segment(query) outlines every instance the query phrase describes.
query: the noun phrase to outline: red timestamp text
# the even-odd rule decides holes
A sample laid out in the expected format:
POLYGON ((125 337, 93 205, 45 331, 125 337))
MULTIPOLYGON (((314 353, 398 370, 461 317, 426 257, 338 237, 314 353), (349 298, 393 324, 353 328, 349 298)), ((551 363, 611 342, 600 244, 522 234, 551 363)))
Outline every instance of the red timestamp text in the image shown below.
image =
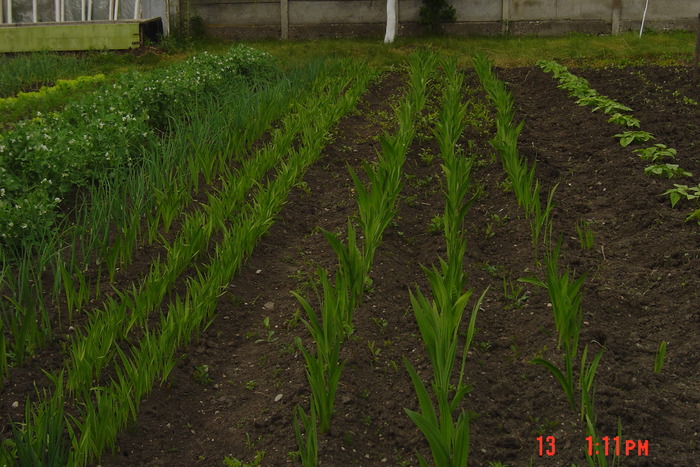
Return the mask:
MULTIPOLYGON (((649 456, 649 440, 622 439, 620 436, 611 437, 605 436, 597 439, 589 435, 586 439, 586 443, 585 451, 588 456, 602 455, 607 456, 611 455, 618 456, 649 456)), ((538 456, 556 456, 556 445, 557 439, 553 436, 538 436, 536 440, 538 444, 538 456)))

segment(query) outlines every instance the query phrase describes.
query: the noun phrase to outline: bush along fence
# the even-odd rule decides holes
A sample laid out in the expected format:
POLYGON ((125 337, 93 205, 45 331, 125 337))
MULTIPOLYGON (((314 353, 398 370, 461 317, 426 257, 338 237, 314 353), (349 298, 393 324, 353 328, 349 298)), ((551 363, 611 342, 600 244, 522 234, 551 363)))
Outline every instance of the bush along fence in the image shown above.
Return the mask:
MULTIPOLYGON (((602 442, 596 430, 596 415, 594 405, 594 379, 604 348, 588 361, 588 344, 583 349, 577 377, 575 377, 575 368, 579 347, 579 338, 583 315, 581 289, 585 279, 584 275, 574 280, 568 267, 563 273, 559 271, 559 255, 562 242, 561 236, 555 246, 552 241, 552 200, 556 185, 549 193, 545 210, 540 207, 539 190, 539 181, 534 181, 534 165, 528 172, 525 160, 507 162, 503 159, 522 159, 517 150, 517 140, 523 121, 516 127, 512 122, 514 101, 504 85, 494 74, 490 62, 485 55, 474 56, 476 71, 497 112, 497 134, 493 143, 500 155, 505 169, 511 179, 516 197, 522 197, 527 201, 520 203, 524 208, 526 217, 532 216, 531 231, 537 266, 537 252, 540 234, 545 252, 544 262, 546 278, 530 277, 519 280, 547 290, 552 308, 555 325, 558 335, 557 350, 564 349, 564 371, 545 358, 534 358, 530 363, 542 366, 552 374, 561 386, 572 410, 577 411, 577 390, 579 394, 578 411, 587 435, 595 442, 602 442), (511 177, 511 173, 528 176, 511 177), (516 183, 522 185, 516 188, 516 183)), ((585 451, 587 462, 592 466, 608 466, 608 460, 602 452, 596 456, 585 451)), ((615 455, 611 461, 612 465, 617 465, 621 459, 615 455)), ((618 436, 622 432, 618 421, 618 436)))
POLYGON ((365 163, 364 168, 369 179, 369 186, 364 186, 352 169, 351 174, 357 193, 358 215, 357 219, 364 241, 362 246, 358 246, 357 233, 352 220, 348 219, 348 231, 346 245, 334 234, 324 230, 324 234, 338 257, 338 267, 333 282, 329 278, 329 272, 322 268, 317 273, 321 287, 321 294, 317 291, 320 313, 316 313, 308 301, 297 292, 292 292, 301 304, 308 318, 304 322, 316 345, 315 353, 310 353, 298 337, 296 342, 305 359, 307 376, 311 390, 310 411, 308 415, 300 405, 296 406, 294 416, 295 431, 303 465, 308 466, 316 465, 318 454, 318 430, 326 434, 330 428, 336 390, 344 364, 339 360, 342 343, 353 333, 353 314, 355 307, 361 303, 365 288, 371 281, 369 275, 376 250, 381 243, 383 233, 395 215, 397 198, 402 186, 402 172, 407 150, 415 135, 415 120, 425 105, 427 84, 435 70, 437 55, 433 52, 421 51, 409 56, 410 73, 408 94, 397 111, 399 127, 395 135, 384 135, 381 139, 382 150, 376 167, 365 163))

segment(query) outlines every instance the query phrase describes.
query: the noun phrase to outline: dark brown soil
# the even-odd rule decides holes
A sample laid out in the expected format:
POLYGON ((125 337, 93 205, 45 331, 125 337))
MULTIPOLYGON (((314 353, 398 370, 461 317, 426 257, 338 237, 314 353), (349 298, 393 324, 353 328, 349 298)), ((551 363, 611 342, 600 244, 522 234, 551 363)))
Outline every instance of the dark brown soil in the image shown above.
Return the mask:
MULTIPOLYGON (((678 163, 695 175, 680 181, 645 177, 645 163, 612 136, 622 130, 602 115, 579 106, 537 68, 497 70, 514 95, 518 119, 526 119, 520 142, 520 154, 537 163, 536 172, 545 192, 556 185, 554 231, 563 238, 561 262, 577 277, 584 274, 582 343, 593 353, 605 348, 596 379, 595 403, 599 434, 615 437, 619 419, 623 440, 648 441, 648 456, 639 456, 636 450, 623 458, 623 466, 693 466, 700 456, 700 383, 697 340, 700 335, 700 226, 683 222, 692 206, 682 204, 673 209, 661 193, 676 183, 697 185, 700 178, 700 111, 682 97, 698 100, 698 88, 687 86, 688 70, 659 68, 579 70, 599 92, 632 107, 643 128, 678 153, 678 163), (582 249, 575 228, 580 220, 589 221, 596 240, 591 250, 582 249), (662 373, 653 372, 655 352, 662 341, 669 342, 662 373)), ((336 259, 318 227, 341 233, 356 210, 348 165, 361 172, 361 160, 376 160, 379 133, 393 130, 393 104, 403 96, 404 76, 389 74, 366 93, 355 114, 343 118, 322 160, 305 174, 306 186, 295 189, 276 223, 218 304, 217 317, 195 345, 183 350, 165 386, 155 389, 141 407, 138 420, 120 435, 116 453, 102 459, 102 466, 223 466, 225 456, 251 462, 257 452, 264 453, 261 465, 297 464, 292 415, 296 403, 308 409, 310 392, 301 355, 294 345, 296 335, 309 345, 308 333, 299 319, 301 309, 289 290, 312 294, 309 284, 318 265, 333 269, 336 259)), ((505 174, 488 143, 493 129, 478 119, 466 130, 462 144, 480 155, 471 181, 480 193, 466 218, 469 244, 464 266, 475 298, 489 287, 477 319, 478 331, 468 357, 466 376, 473 389, 463 404, 470 413, 470 463, 481 467, 497 461, 509 466, 585 464, 586 431, 557 382, 545 369, 528 363, 535 355, 562 363, 547 292, 516 280, 543 273, 534 261, 529 224, 511 191, 504 189, 505 174), (556 436, 556 455, 539 457, 537 436, 556 436)), ((427 282, 419 265, 432 266, 445 251, 443 238, 429 227, 432 219, 444 210, 439 155, 430 162, 425 154, 438 154, 428 126, 422 125, 404 166, 406 179, 395 223, 388 229, 375 258, 371 286, 362 306, 355 312, 355 333, 342 349, 346 365, 341 378, 331 432, 319 437, 321 465, 418 465, 416 453, 429 458, 428 445, 403 408, 417 410, 417 399, 402 360, 405 356, 427 381, 430 369, 410 305, 409 291, 417 285, 427 292, 427 282)), ((486 105, 474 75, 470 71, 465 95, 476 101, 475 111, 486 105)), ((19 397, 10 383, 1 397, 6 412, 19 397)))

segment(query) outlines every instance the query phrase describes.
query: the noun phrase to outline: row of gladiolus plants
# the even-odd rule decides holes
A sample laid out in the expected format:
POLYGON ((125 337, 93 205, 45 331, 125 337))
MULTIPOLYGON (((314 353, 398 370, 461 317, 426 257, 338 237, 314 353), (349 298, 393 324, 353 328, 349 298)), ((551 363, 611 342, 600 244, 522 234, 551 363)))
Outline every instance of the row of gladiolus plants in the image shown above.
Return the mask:
POLYGON ((339 360, 342 343, 353 333, 353 310, 361 303, 365 288, 371 281, 369 276, 375 252, 382 240, 383 233, 395 216, 397 199, 402 185, 402 173, 407 150, 415 135, 414 123, 424 106, 426 99, 426 88, 431 76, 435 71, 437 56, 434 52, 422 51, 409 56, 410 72, 408 94, 397 111, 399 127, 396 134, 381 137, 382 151, 375 167, 365 163, 364 168, 369 179, 369 186, 364 186, 352 169, 351 174, 357 193, 358 215, 357 220, 364 243, 358 247, 357 232, 352 220, 348 218, 348 233, 345 245, 335 233, 323 232, 338 257, 338 267, 334 279, 329 279, 329 272, 321 267, 317 273, 322 291, 318 292, 319 314, 315 311, 307 299, 296 292, 292 292, 305 310, 307 318, 304 322, 315 343, 315 352, 307 350, 299 337, 296 342, 305 359, 307 377, 311 390, 309 415, 299 404, 295 409, 294 417, 295 431, 303 465, 316 466, 318 457, 318 429, 323 433, 329 432, 336 391, 344 364, 339 360))
MULTIPOLYGON (((14 425, 14 436, 3 444, 0 454, 0 463, 30 465, 81 465, 98 460, 105 450, 114 446, 117 432, 136 415, 141 398, 149 392, 156 381, 164 381, 174 364, 173 355, 177 347, 186 344, 211 321, 218 297, 259 239, 269 228, 292 187, 300 181, 306 167, 318 158, 330 127, 353 107, 373 76, 366 66, 352 62, 343 62, 322 67, 308 99, 299 102, 295 113, 285 119, 285 124, 272 134, 272 141, 249 158, 245 169, 223 171, 220 190, 208 195, 208 201, 200 209, 185 216, 178 237, 166 246, 167 260, 154 262, 147 278, 142 284, 106 300, 104 310, 91 313, 89 324, 77 332, 69 346, 70 360, 63 369, 51 375, 54 390, 43 394, 35 404, 27 401, 25 420, 14 425), (174 280, 187 265, 194 266, 197 272, 187 280, 187 292, 166 304, 161 304, 174 280), (260 179, 265 167, 274 167, 276 176, 256 190, 249 201, 245 201, 253 180, 260 179), (208 249, 214 253, 207 262, 198 262, 216 230, 221 241, 208 249), (161 312, 156 325, 146 319, 152 312, 161 312), (142 332, 126 340, 126 336, 137 325, 142 332), (63 410, 69 401, 79 411, 68 413, 63 410), (107 366, 111 367, 110 378, 103 376, 107 366), (291 147, 296 136, 301 144, 291 147)), ((212 151, 211 158, 220 157, 212 151)))
MULTIPOLYGON (((484 55, 474 57, 475 67, 480 79, 496 109, 497 117, 497 134, 492 144, 498 151, 505 169, 511 180, 514 191, 519 201, 522 197, 527 201, 519 203, 525 208, 526 217, 532 217, 531 228, 536 261, 538 244, 535 240, 543 233, 542 243, 545 250, 544 261, 545 270, 544 278, 530 277, 519 280, 547 290, 553 311, 555 327, 558 333, 558 350, 564 350, 564 369, 543 358, 534 358, 530 363, 542 366, 552 374, 562 387, 572 410, 578 410, 588 436, 600 442, 596 429, 596 417, 593 398, 595 374, 604 350, 600 351, 588 362, 588 344, 583 348, 577 377, 574 368, 579 349, 579 338, 583 315, 582 310, 582 287, 585 277, 573 278, 570 269, 559 272, 559 254, 562 242, 561 236, 555 244, 552 239, 552 225, 551 212, 553 208, 552 199, 556 186, 550 191, 545 209, 540 208, 539 181, 534 180, 534 165, 528 172, 527 163, 519 154, 517 148, 517 139, 524 122, 516 126, 512 123, 514 101, 503 83, 494 74, 489 59, 484 55), (577 391, 580 399, 577 405, 577 391), (517 177, 525 173, 527 177, 517 177)), ((585 452, 589 465, 608 466, 608 461, 603 453, 593 456, 585 452)), ((614 466, 620 460, 615 456, 611 462, 614 466)), ((618 424, 618 433, 622 430, 618 424)))
MULTIPOLYGON (((472 199, 468 197, 473 157, 468 158, 457 150, 457 143, 466 125, 466 107, 460 102, 463 75, 457 71, 456 59, 442 61, 446 82, 442 98, 442 108, 435 132, 442 158, 445 181, 444 237, 446 242, 447 260, 440 258, 440 267, 422 268, 429 279, 432 301, 418 288, 411 295, 412 308, 433 370, 433 376, 427 389, 409 360, 403 359, 418 397, 419 412, 405 409, 406 413, 421 431, 427 440, 436 466, 467 466, 469 447, 469 414, 462 408, 455 420, 455 414, 465 396, 471 389, 464 379, 464 372, 467 353, 474 335, 477 313, 486 292, 485 290, 473 306, 460 360, 458 347, 460 323, 474 290, 466 290, 467 278, 463 271, 463 261, 467 246, 466 233, 462 227, 472 199), (457 385, 453 383, 455 365, 461 362, 457 375, 457 385), (428 388, 432 389, 432 399, 428 388)), ((427 465, 426 461, 419 456, 420 465, 427 465)))

